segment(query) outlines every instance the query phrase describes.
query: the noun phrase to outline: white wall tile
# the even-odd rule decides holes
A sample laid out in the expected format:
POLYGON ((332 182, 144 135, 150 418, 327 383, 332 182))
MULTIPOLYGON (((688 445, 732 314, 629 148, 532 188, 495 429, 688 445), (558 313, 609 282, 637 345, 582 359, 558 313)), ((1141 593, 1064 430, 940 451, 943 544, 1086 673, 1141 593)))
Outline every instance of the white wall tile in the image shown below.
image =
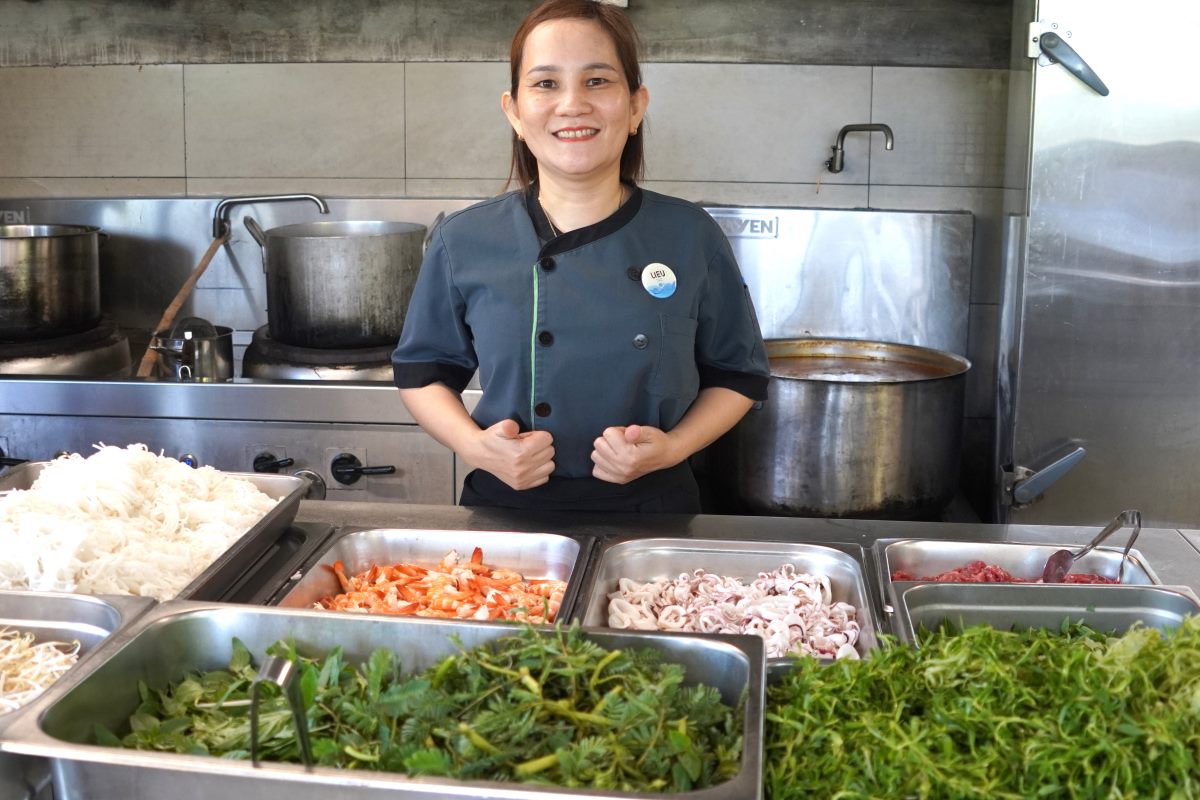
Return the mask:
POLYGON ((432 178, 428 179, 410 178, 407 182, 407 196, 427 198, 444 197, 486 198, 500 195, 505 189, 505 179, 496 178, 476 179, 432 178))
POLYGON ((870 207, 881 209, 967 211, 974 215, 974 234, 972 264, 971 303, 999 303, 1003 267, 1001 229, 1003 218, 1004 189, 877 185, 870 187, 870 207))
POLYGON ((311 177, 379 179, 404 177, 404 64, 324 64, 189 65, 185 69, 187 148, 187 173, 189 177, 311 177))
POLYGON ((183 152, 182 68, 177 66, 112 66, 108 67, 0 68, 0 177, 168 177, 184 175, 183 152))
POLYGON ((968 186, 999 187, 1003 185, 1006 129, 1008 72, 1004 70, 880 67, 873 68, 871 122, 888 124, 894 132, 895 150, 886 152, 882 135, 872 133, 870 183, 937 186, 968 186))
POLYGON ((823 167, 841 125, 870 121, 870 67, 716 64, 653 64, 645 66, 645 83, 650 93, 647 129, 647 177, 656 181, 730 181, 804 183, 867 183, 867 141, 848 141, 845 171, 834 176, 823 167))
POLYGON ((501 109, 500 96, 510 87, 509 68, 507 63, 413 63, 408 65, 406 79, 407 125, 405 137, 408 176, 423 179, 504 179, 508 175, 511 158, 511 127, 501 109))
POLYGON ((291 177, 243 178, 188 178, 187 183, 187 194, 192 197, 304 193, 310 193, 327 198, 340 197, 364 198, 371 197, 405 197, 407 192, 406 181, 402 178, 379 178, 375 179, 351 178, 291 177))
POLYGON ((22 198, 45 197, 177 197, 186 195, 186 181, 183 177, 160 178, 56 178, 39 177, 35 178, 0 178, 0 197, 18 197, 22 198))

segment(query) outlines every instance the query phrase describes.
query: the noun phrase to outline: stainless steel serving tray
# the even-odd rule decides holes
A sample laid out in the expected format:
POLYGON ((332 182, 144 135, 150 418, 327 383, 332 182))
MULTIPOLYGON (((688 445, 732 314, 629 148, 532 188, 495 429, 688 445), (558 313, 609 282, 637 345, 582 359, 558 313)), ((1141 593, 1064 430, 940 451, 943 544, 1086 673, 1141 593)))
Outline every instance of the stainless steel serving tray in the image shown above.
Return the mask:
MULTIPOLYGON (((583 625, 602 627, 608 624, 608 594, 616 590, 620 577, 641 581, 668 579, 699 569, 719 575, 752 580, 761 572, 771 571, 786 563, 792 563, 797 571, 829 576, 833 601, 843 601, 855 606, 861 633, 855 648, 864 657, 877 646, 874 603, 867 584, 861 548, 856 545, 831 546, 806 543, 660 538, 608 542, 598 553, 576 615, 583 625)), ((794 660, 790 657, 768 659, 771 670, 785 668, 794 660)))
POLYGON ((902 591, 898 616, 898 636, 913 644, 920 628, 932 629, 944 623, 958 630, 970 625, 985 624, 1001 629, 1057 628, 1066 620, 1084 623, 1101 632, 1125 633, 1136 621, 1153 628, 1166 629, 1178 627, 1186 615, 1200 614, 1200 600, 1189 587, 1131 585, 999 584, 928 583, 910 585, 902 591))
MULTIPOLYGON (((79 661, 59 680, 65 680, 77 670, 86 669, 86 665, 101 643, 153 605, 153 601, 147 598, 121 596, 87 596, 74 594, 15 591, 0 591, 0 627, 33 634, 37 642, 54 641, 67 642, 80 641, 79 661)), ((45 760, 0 752, 0 797, 10 800, 40 796, 34 792, 49 782, 49 765, 45 760)), ((18 716, 22 708, 0 713, 0 733, 18 716)))
POLYGON ((620 799, 685 797, 694 800, 751 800, 761 798, 764 677, 761 641, 753 637, 711 637, 589 630, 587 636, 607 648, 651 647, 662 651, 665 659, 685 665, 689 683, 701 682, 717 687, 726 703, 736 704, 745 696, 743 767, 733 779, 709 789, 681 794, 644 794, 572 790, 509 783, 469 782, 317 767, 309 774, 301 765, 266 763, 255 769, 249 761, 110 748, 87 743, 97 722, 123 731, 128 715, 139 705, 138 680, 158 688, 190 671, 223 668, 229 661, 232 637, 240 638, 258 659, 271 642, 292 637, 303 655, 319 655, 341 645, 350 661, 364 661, 375 648, 388 647, 398 653, 406 671, 425 669, 454 651, 452 634, 469 648, 514 632, 513 625, 500 623, 465 624, 432 619, 400 618, 172 601, 148 612, 83 675, 69 676, 32 704, 0 741, 0 749, 52 760, 57 800, 208 800, 219 797, 252 797, 258 800, 372 800, 434 800, 450 797, 482 797, 520 800, 579 797, 620 799))
MULTIPOLYGON (((218 600, 255 560, 272 545, 295 518, 300 502, 307 490, 308 479, 288 475, 224 472, 223 474, 248 481, 265 494, 279 502, 175 596, 180 599, 218 600)), ((29 489, 49 462, 27 462, 16 467, 0 477, 0 491, 29 489)))
MULTIPOLYGON (((1062 548, 1076 549, 1076 545, 962 541, 927 539, 883 538, 873 544, 879 584, 883 589, 886 613, 893 611, 899 603, 899 591, 915 582, 892 581, 891 576, 896 570, 902 570, 917 577, 941 573, 977 560, 1002 567, 1016 577, 1038 581, 1049 555, 1062 548)), ((1078 561, 1071 570, 1075 573, 1091 573, 1117 578, 1122 550, 1100 547, 1078 561)), ((1134 585, 1155 585, 1162 584, 1138 549, 1132 549, 1121 582, 1134 585)), ((1067 585, 1074 589, 1089 584, 1067 585)))
MULTIPOLYGON (((1059 549, 1079 549, 1077 544, 1042 544, 1003 542, 978 542, 925 539, 878 539, 874 544, 883 582, 890 582, 890 575, 897 570, 903 570, 918 577, 940 573, 979 560, 1002 567, 1019 579, 1039 580, 1048 557, 1059 549)), ((1075 563, 1071 573, 1092 573, 1112 578, 1117 577, 1121 559, 1121 548, 1099 547, 1075 563)), ((1161 583, 1137 549, 1132 549, 1121 583, 1141 585, 1161 583)))
POLYGON ((485 564, 511 569, 530 579, 554 579, 566 581, 567 585, 558 614, 559 619, 567 619, 576 601, 592 544, 591 538, 581 540, 549 533, 412 529, 362 529, 346 528, 335 532, 322 549, 301 568, 298 577, 287 581, 275 596, 274 604, 290 608, 312 608, 320 598, 342 592, 337 579, 327 567, 341 559, 348 575, 369 569, 373 565, 387 565, 401 562, 432 566, 438 564, 450 549, 454 549, 467 558, 476 546, 482 548, 485 564))

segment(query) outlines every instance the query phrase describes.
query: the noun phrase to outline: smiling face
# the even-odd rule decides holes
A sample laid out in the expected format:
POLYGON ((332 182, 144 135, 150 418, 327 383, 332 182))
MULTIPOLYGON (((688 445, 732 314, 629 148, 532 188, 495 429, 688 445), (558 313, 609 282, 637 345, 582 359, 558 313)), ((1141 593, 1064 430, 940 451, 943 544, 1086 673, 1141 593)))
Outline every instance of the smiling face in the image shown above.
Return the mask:
POLYGON ((502 96, 502 107, 517 134, 522 137, 537 160, 540 180, 554 182, 591 182, 619 178, 621 153, 629 136, 641 123, 649 96, 644 86, 631 93, 613 42, 597 22, 580 19, 558 19, 539 24, 525 39, 515 98, 509 91, 502 96))

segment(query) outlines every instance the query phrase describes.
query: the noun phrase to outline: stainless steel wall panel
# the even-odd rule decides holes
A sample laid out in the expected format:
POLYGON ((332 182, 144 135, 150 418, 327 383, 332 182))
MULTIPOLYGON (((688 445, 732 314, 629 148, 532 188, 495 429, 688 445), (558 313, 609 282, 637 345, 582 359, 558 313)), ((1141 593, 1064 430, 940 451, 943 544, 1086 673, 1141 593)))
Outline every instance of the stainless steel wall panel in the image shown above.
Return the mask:
MULTIPOLYGON (((30 224, 57 222, 97 225, 111 237, 100 250, 102 308, 125 327, 152 329, 211 242, 212 217, 219 198, 102 198, 68 199, 0 199, 0 218, 30 224)), ((249 214, 266 229, 288 224, 314 221, 321 216, 311 203, 263 203, 231 206, 232 239, 214 258, 197 284, 197 296, 184 305, 181 316, 205 311, 212 322, 250 331, 266 323, 266 288, 261 250, 241 222, 249 214), (205 296, 207 290, 222 290, 217 297, 205 296)), ((404 221, 429 225, 440 211, 450 213, 476 201, 446 198, 427 200, 391 199, 331 199, 328 219, 404 221)))
POLYGON ((828 337, 866 339, 911 344, 966 354, 972 251, 973 219, 970 213, 714 207, 707 209, 728 235, 750 291, 765 338, 828 337))
POLYGON ((255 456, 266 451, 280 458, 293 458, 296 462, 282 472, 290 474, 302 469, 315 471, 325 483, 327 499, 453 505, 455 483, 453 454, 413 425, 331 424, 162 418, 0 415, 6 451, 35 461, 49 459, 60 449, 90 455, 96 442, 121 446, 138 442, 172 457, 195 456, 198 463, 229 471, 252 472, 255 456), (396 474, 364 476, 350 486, 335 481, 329 465, 341 453, 354 454, 366 466, 395 465, 396 474))

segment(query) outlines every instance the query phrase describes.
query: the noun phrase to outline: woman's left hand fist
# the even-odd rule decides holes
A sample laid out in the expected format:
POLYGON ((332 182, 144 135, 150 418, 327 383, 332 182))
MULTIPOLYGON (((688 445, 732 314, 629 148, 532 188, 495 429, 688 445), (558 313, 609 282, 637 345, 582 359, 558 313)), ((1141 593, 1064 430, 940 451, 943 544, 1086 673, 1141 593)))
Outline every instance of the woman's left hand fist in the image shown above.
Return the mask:
POLYGON ((634 424, 627 426, 614 426, 605 429, 600 437, 595 439, 591 459, 594 464, 593 477, 616 484, 625 484, 648 473, 672 466, 678 462, 672 460, 671 442, 668 434, 658 428, 634 424))

